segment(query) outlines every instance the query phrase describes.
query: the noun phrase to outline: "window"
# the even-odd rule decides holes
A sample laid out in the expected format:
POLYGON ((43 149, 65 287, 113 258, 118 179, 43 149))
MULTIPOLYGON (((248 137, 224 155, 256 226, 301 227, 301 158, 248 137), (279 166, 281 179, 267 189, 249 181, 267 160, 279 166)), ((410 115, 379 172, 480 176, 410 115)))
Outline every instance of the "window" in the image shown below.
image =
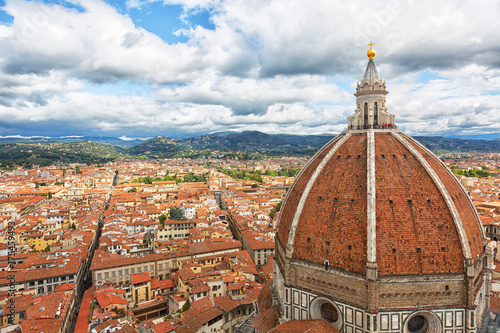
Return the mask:
POLYGON ((148 270, 147 266, 144 266, 144 271, 147 272, 148 270))
POLYGON ((159 270, 162 270, 163 268, 163 264, 159 264, 159 270))
POLYGON ((119 275, 119 276, 123 276, 123 271, 121 270, 118 271, 119 275))
POLYGON ((125 269, 125 275, 129 275, 129 269, 125 269))
POLYGON ((153 272, 154 272, 154 265, 150 265, 150 271, 153 272))
MULTIPOLYGON (((100 274, 97 274, 97 279, 98 281, 102 280, 102 274, 98 273, 100 274)), ((65 277, 64 278, 65 280, 65 277)))
POLYGON ((138 267, 137 270, 138 274, 139 273, 143 272, 141 271, 141 267, 138 267))
POLYGON ((114 270, 112 273, 112 278, 115 278, 116 277, 116 273, 114 270))
POLYGON ((331 323, 335 323, 338 319, 338 313, 333 304, 326 302, 321 305, 321 316, 325 319, 331 323))
POLYGON ((48 293, 49 292, 52 292, 52 286, 49 285, 47 288, 48 293))
POLYGON ((135 269, 133 268, 131 268, 131 274, 135 274, 135 269))
POLYGON ((416 315, 411 318, 408 323, 408 331, 411 333, 416 333, 427 332, 427 331, 429 327, 428 322, 425 317, 424 317, 420 315, 416 315))
POLYGON ((106 272, 105 275, 105 279, 108 279, 109 277, 109 273, 106 272))

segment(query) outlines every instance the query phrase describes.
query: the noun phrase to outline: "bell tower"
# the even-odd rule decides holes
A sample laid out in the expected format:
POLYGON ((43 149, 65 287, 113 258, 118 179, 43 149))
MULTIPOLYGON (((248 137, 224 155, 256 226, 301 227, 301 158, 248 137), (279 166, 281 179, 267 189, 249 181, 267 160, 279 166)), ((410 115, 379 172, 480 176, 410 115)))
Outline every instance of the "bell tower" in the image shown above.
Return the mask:
POLYGON ((369 61, 362 80, 357 83, 356 93, 353 95, 357 97, 355 114, 348 118, 348 124, 349 128, 354 130, 375 128, 376 129, 395 128, 395 116, 387 112, 385 95, 389 92, 386 90, 385 81, 380 78, 373 60, 376 52, 371 47, 375 44, 370 41, 370 48, 367 52, 369 61))

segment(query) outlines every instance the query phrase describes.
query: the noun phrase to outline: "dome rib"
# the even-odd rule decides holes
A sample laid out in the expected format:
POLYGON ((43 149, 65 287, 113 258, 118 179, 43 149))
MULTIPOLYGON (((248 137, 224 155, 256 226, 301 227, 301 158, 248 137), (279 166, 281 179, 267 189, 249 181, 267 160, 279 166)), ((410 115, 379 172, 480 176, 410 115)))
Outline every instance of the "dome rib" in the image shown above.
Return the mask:
MULTIPOLYGON (((312 174, 321 160, 326 156, 325 151, 329 150, 333 147, 335 143, 341 139, 342 135, 339 135, 331 140, 322 148, 318 151, 314 155, 302 169, 296 177, 295 181, 290 188, 283 201, 282 207, 288 206, 296 208, 298 204, 298 198, 303 193, 304 189, 307 184, 304 180, 309 179, 312 174), (321 155, 325 155, 322 158, 321 155)), ((291 209, 288 210, 282 209, 279 215, 276 228, 280 228, 283 231, 276 236, 277 241, 281 243, 283 247, 286 247, 291 225, 288 221, 292 220, 294 216, 288 216, 295 211, 291 209), (285 221, 284 225, 281 221, 285 221)))
POLYGON ((401 135, 407 138, 408 141, 420 154, 429 156, 429 163, 439 176, 443 183, 446 181, 445 187, 449 193, 452 200, 460 209, 456 209, 459 215, 466 235, 466 239, 469 246, 472 260, 476 262, 479 256, 484 252, 483 248, 486 243, 486 236, 478 214, 476 210, 468 196, 454 174, 450 171, 446 165, 424 146, 414 139, 403 133, 401 135))
POLYGON ((369 131, 367 135, 367 262, 372 263, 376 263, 376 190, 375 167, 375 137, 373 131, 369 131))
MULTIPOLYGON (((328 162, 335 153, 351 135, 351 132, 347 132, 344 136, 343 135, 330 150, 326 156, 322 159, 318 166, 309 180, 302 194, 294 215, 291 226, 288 240, 287 245, 290 245, 290 248, 293 249, 295 235, 296 231, 305 203, 312 188, 317 178, 321 173, 323 169, 328 162)), ((289 254, 291 256, 293 252, 289 254)))
POLYGON ((457 209, 454 202, 445 186, 434 170, 424 157, 407 141, 397 133, 393 131, 390 133, 399 140, 398 141, 414 155, 428 173, 434 182, 437 186, 443 197, 453 218, 453 221, 457 230, 462 248, 465 258, 472 259, 470 247, 467 241, 467 238, 463 224, 461 220, 457 209))

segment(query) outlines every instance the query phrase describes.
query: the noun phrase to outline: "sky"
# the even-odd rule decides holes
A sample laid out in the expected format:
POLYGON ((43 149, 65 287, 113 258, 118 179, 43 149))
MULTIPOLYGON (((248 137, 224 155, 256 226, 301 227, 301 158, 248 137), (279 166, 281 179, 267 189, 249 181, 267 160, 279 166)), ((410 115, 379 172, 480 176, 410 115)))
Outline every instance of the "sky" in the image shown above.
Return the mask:
POLYGON ((259 130, 268 133, 312 134, 339 133, 347 127, 347 116, 354 114, 356 82, 361 79, 367 64, 366 52, 370 41, 374 41, 375 62, 380 76, 386 80, 388 111, 396 115, 396 123, 409 135, 500 137, 500 19, 500 1, 433 0, 356 1, 314 0, 47 0, 41 1, 0 0, 0 136, 63 136, 78 135, 141 138, 158 136, 181 137, 225 131, 259 130))

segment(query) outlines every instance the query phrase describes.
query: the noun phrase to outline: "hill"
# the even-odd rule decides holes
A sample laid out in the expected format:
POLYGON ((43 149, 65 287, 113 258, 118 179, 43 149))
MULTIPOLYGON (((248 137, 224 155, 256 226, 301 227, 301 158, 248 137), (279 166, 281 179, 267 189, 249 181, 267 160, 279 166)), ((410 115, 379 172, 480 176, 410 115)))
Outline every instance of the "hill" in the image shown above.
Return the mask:
POLYGON ((301 136, 282 134, 275 135, 263 133, 258 131, 244 131, 242 132, 227 132, 207 135, 184 139, 172 139, 164 137, 156 137, 129 149, 129 154, 136 156, 165 157, 174 157, 225 156, 233 156, 238 155, 248 158, 258 158, 259 156, 306 155, 312 154, 335 136, 301 136))
POLYGON ((415 136, 414 138, 431 150, 436 153, 455 152, 483 152, 500 153, 500 141, 498 140, 463 139, 439 137, 415 136))
POLYGON ((22 143, 31 144, 45 144, 58 142, 67 143, 86 141, 91 141, 114 146, 126 149, 144 142, 146 139, 131 139, 125 138, 105 137, 83 136, 57 137, 29 137, 14 136, 10 137, 0 137, 0 144, 22 143))
MULTIPOLYGON (((135 156, 164 157, 178 157, 221 156, 232 156, 239 155, 240 157, 255 158, 266 156, 297 155, 312 155, 336 135, 303 135, 281 134, 268 134, 256 131, 244 131, 242 132, 225 132, 184 139, 172 139, 164 137, 156 137, 129 149, 128 153, 135 156)), ((500 152, 500 141, 494 140, 463 139, 439 137, 415 136, 417 140, 436 153, 457 152, 500 152)))
MULTIPOLYGON (((28 166, 32 164, 44 166, 58 162, 65 163, 103 163, 119 157, 162 158, 191 157, 238 157, 244 159, 260 159, 264 157, 285 156, 297 156, 312 155, 336 135, 321 135, 268 134, 257 131, 244 131, 242 132, 225 132, 181 139, 176 139, 160 136, 147 140, 125 141, 132 143, 141 142, 127 149, 112 144, 125 140, 117 138, 101 138, 101 141, 110 142, 105 144, 78 138, 55 139, 51 138, 33 138, 29 139, 17 138, 9 138, 3 140, 10 143, 0 144, 0 162, 2 167, 19 164, 28 166)), ((500 140, 463 139, 439 137, 416 136, 415 138, 435 153, 458 152, 493 152, 500 153, 500 140)))
POLYGON ((2 167, 8 167, 14 164, 24 165, 30 168, 32 164, 44 166, 56 163, 54 162, 69 163, 104 163, 112 160, 118 157, 126 156, 124 149, 104 144, 88 141, 81 141, 79 142, 71 142, 67 143, 63 142, 27 143, 22 143, 0 144, 0 162, 2 167))

